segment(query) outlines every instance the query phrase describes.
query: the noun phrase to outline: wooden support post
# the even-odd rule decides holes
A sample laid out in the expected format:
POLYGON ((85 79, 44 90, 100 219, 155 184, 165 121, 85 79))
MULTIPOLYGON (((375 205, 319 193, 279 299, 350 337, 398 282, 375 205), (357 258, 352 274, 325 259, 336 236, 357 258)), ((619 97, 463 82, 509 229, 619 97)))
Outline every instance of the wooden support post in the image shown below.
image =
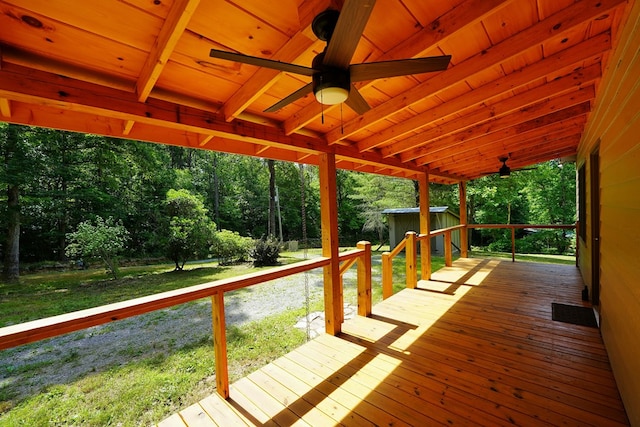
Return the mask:
POLYGON ((226 332, 224 302, 224 292, 218 292, 212 296, 212 319, 213 337, 215 361, 215 368, 217 392, 225 399, 229 399, 229 385, 228 368, 227 351, 226 332))
POLYGON ((320 189, 322 240, 322 255, 330 259, 330 263, 324 267, 324 288, 325 322, 326 332, 331 335, 340 334, 343 315, 342 290, 339 270, 340 264, 338 256, 339 250, 338 233, 336 169, 335 154, 331 153, 322 153, 319 157, 319 177, 320 189))
POLYGON ((390 252, 383 252, 382 255, 382 261, 381 259, 382 267, 382 293, 383 299, 389 298, 393 293, 393 280, 392 261, 390 252))
POLYGON ((405 249, 406 261, 406 284, 407 288, 414 289, 417 287, 417 264, 416 247, 417 241, 415 232, 410 231, 405 234, 407 241, 405 249))
MULTIPOLYGON (((429 181, 428 168, 425 173, 420 175, 419 184, 420 223, 419 234, 430 234, 430 208, 429 181)), ((429 280, 431 277, 431 239, 429 237, 420 240, 421 276, 422 280, 429 280)))
POLYGON ((367 241, 361 241, 357 243, 357 248, 365 251, 358 259, 357 264, 357 278, 358 300, 358 315, 367 317, 371 315, 372 309, 371 286, 371 243, 367 241))
POLYGON ((467 205, 466 184, 465 180, 458 183, 459 189, 459 195, 460 209, 459 207, 460 224, 465 225, 465 227, 460 230, 460 256, 463 258, 468 258, 468 230, 466 226, 468 222, 467 215, 467 205))
POLYGON ((451 231, 448 231, 444 233, 444 246, 445 262, 445 266, 449 266, 448 267, 452 266, 452 244, 451 231))
POLYGON ((512 255, 512 262, 515 262, 515 227, 511 227, 511 237, 512 255))

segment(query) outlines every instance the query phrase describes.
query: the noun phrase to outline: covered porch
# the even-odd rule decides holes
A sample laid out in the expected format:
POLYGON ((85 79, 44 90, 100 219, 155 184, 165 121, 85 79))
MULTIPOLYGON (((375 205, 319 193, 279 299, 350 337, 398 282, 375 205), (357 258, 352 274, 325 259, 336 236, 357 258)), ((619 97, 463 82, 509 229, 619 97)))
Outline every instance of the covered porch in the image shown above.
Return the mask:
POLYGON ((158 426, 303 425, 424 425, 447 424, 500 425, 629 425, 598 328, 576 325, 552 320, 552 303, 581 305, 580 292, 584 285, 578 270, 570 265, 514 263, 507 260, 462 258, 432 274, 431 280, 420 280, 416 289, 405 289, 374 306, 370 317, 359 316, 344 323, 338 336, 323 335, 231 385, 228 401, 216 393, 162 421, 158 426))

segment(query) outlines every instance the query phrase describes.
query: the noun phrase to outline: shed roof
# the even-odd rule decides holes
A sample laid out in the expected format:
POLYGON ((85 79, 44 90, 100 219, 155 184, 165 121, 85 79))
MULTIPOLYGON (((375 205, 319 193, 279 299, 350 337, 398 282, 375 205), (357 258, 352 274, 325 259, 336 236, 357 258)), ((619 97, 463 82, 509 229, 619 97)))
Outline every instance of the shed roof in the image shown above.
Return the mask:
MULTIPOLYGON (((420 207, 411 207, 409 208, 392 208, 383 210, 382 214, 405 214, 420 213, 420 207)), ((433 206, 429 208, 430 213, 443 213, 448 212, 458 217, 454 211, 449 210, 448 206, 433 206)))

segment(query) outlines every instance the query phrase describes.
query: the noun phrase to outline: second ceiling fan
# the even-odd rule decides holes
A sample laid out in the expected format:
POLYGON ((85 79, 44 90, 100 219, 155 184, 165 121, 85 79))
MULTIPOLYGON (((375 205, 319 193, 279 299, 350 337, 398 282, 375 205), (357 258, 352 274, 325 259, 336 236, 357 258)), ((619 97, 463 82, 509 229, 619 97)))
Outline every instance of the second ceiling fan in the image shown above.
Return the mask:
POLYGON ((325 50, 317 55, 309 67, 219 50, 211 49, 209 56, 311 77, 312 81, 265 110, 265 112, 274 112, 299 99, 313 92, 317 101, 325 105, 332 105, 344 102, 358 114, 362 114, 371 108, 353 84, 355 82, 391 77, 446 70, 452 56, 448 55, 410 59, 354 64, 350 64, 376 0, 346 0, 341 11, 330 9, 320 13, 313 19, 312 30, 319 39, 328 42, 325 50))

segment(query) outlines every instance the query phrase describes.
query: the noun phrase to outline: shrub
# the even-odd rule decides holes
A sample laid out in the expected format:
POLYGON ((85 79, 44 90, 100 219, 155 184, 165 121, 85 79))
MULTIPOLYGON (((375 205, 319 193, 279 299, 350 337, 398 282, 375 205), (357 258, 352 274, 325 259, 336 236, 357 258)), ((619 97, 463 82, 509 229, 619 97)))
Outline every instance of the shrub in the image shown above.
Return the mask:
POLYGON ((251 251, 251 257, 254 258, 254 266, 273 266, 278 264, 278 260, 280 248, 279 242, 272 237, 271 237, 257 241, 255 247, 251 251))
POLYGON ((219 258, 221 264, 229 264, 234 262, 241 262, 246 261, 254 244, 253 239, 241 236, 239 233, 224 229, 219 232, 215 233, 213 237, 213 243, 210 249, 213 257, 219 258))

